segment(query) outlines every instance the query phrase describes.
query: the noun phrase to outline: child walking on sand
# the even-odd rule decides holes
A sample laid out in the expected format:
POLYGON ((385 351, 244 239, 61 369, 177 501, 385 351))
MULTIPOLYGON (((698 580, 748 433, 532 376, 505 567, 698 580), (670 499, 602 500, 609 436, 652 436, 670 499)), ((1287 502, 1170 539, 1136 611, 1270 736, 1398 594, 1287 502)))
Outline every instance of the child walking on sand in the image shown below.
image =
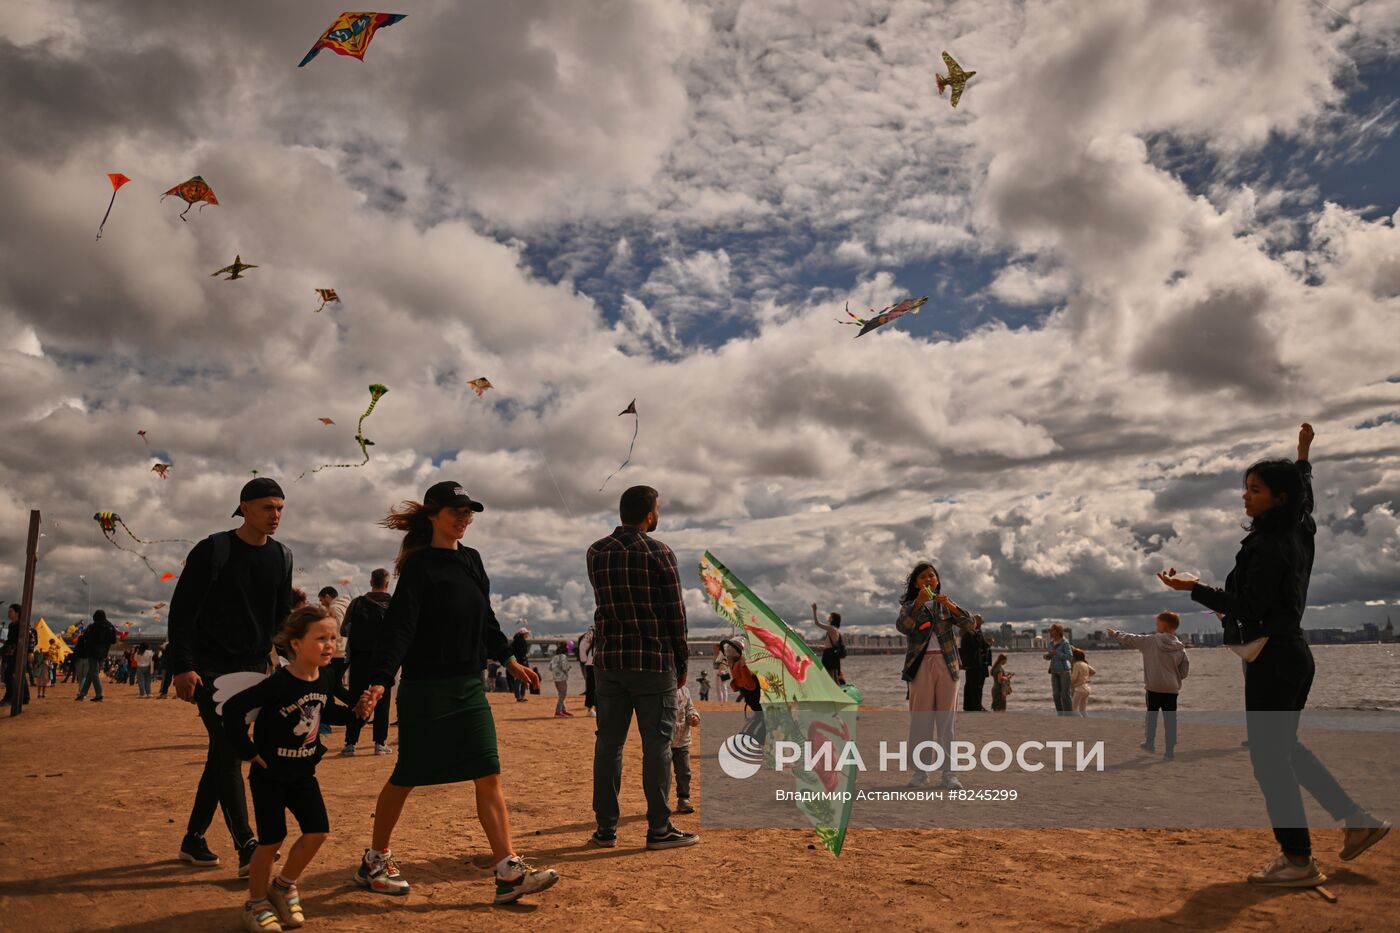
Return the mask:
POLYGON ((1189 663, 1185 647, 1175 634, 1180 622, 1178 614, 1169 610, 1156 615, 1156 632, 1152 634, 1134 634, 1107 629, 1108 634, 1123 644, 1137 649, 1142 653, 1145 679, 1147 712, 1145 730, 1145 740, 1141 747, 1144 751, 1154 752, 1157 720, 1159 711, 1165 714, 1165 743, 1164 759, 1173 760, 1177 736, 1176 716, 1178 695, 1189 670, 1189 663))
POLYGON ((339 637, 339 624, 321 605, 308 605, 291 613, 274 641, 277 646, 290 650, 292 661, 256 685, 235 694, 222 705, 226 735, 245 761, 250 761, 249 779, 256 820, 258 846, 249 866, 249 894, 242 911, 243 928, 251 933, 273 933, 302 926, 306 919, 295 883, 323 843, 329 831, 328 815, 314 770, 326 750, 319 737, 322 717, 347 726, 353 714, 348 708, 331 704, 320 681, 321 669, 331 665, 339 637), (272 866, 287 835, 286 812, 296 817, 302 835, 291 847, 281 871, 272 879, 272 866), (247 717, 254 713, 253 738, 249 738, 247 717))
POLYGON ((1082 717, 1087 715, 1087 702, 1092 691, 1089 685, 1091 678, 1096 674, 1096 670, 1087 661, 1087 656, 1081 648, 1073 647, 1072 652, 1071 684, 1073 693, 1073 710, 1082 717))
POLYGON ((568 693, 569 655, 566 643, 560 642, 555 648, 550 661, 550 670, 557 695, 556 708, 554 714, 558 718, 572 717, 571 713, 567 711, 565 704, 568 693))
POLYGON ((676 700, 676 720, 672 743, 672 759, 674 771, 677 803, 675 813, 688 814, 695 812, 690 800, 691 769, 690 760, 690 728, 699 726, 700 720, 687 686, 677 687, 676 700))

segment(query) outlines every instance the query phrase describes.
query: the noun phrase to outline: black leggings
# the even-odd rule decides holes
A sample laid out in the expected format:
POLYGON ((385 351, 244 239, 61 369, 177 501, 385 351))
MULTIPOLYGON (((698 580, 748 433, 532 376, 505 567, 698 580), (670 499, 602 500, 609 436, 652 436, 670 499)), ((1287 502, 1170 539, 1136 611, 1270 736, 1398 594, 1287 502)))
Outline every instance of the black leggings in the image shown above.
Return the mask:
POLYGON ((1253 771, 1263 794, 1275 836, 1284 854, 1310 857, 1311 845, 1300 788, 1304 787, 1337 820, 1354 813, 1356 805, 1321 761, 1297 739, 1298 726, 1314 676, 1314 660, 1306 643, 1300 639, 1272 637, 1255 661, 1246 665, 1245 680, 1248 740, 1253 771))

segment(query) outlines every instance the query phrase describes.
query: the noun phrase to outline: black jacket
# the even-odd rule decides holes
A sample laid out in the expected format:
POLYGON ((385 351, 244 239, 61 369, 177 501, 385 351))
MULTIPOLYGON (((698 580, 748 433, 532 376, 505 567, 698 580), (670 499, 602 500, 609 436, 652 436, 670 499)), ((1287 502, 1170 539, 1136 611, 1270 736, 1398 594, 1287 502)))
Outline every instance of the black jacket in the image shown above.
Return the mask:
POLYGON ((1297 465, 1302 475, 1304 498, 1301 518, 1293 527, 1276 527, 1276 523, 1256 522, 1257 528, 1242 540, 1234 568, 1227 578, 1223 589, 1197 584, 1191 590, 1192 599, 1214 611, 1224 613, 1224 640, 1226 644, 1242 644, 1261 637, 1302 639, 1301 620, 1304 612, 1315 551, 1316 524, 1312 514, 1314 506, 1310 463, 1300 460, 1297 465))
POLYGON ((489 580, 477 550, 460 545, 454 550, 430 547, 409 556, 405 561, 385 618, 372 665, 371 683, 390 687, 401 665, 404 681, 447 678, 465 674, 480 675, 489 657, 505 664, 511 657, 510 644, 502 632, 489 601, 489 580))
POLYGON ((349 636, 348 651, 352 665, 371 664, 377 651, 387 610, 391 602, 391 594, 372 591, 354 599, 347 608, 342 629, 349 636))
POLYGON ((88 625, 81 638, 81 647, 80 656, 85 658, 101 660, 106 658, 111 647, 118 639, 116 629, 109 621, 99 620, 88 625))

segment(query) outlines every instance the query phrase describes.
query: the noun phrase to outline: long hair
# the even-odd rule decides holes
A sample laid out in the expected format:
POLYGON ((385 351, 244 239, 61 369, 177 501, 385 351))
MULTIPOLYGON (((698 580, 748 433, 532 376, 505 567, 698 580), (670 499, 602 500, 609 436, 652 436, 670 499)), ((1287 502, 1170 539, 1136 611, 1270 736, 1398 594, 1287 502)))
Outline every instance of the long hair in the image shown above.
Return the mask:
POLYGON ((409 557, 430 547, 433 537, 431 518, 441 511, 442 506, 430 506, 413 500, 405 500, 399 507, 393 510, 379 524, 391 530, 404 532, 399 552, 394 562, 394 576, 400 575, 404 564, 409 557))
POLYGON ((1287 459, 1272 459, 1256 462, 1245 471, 1244 480, 1246 485, 1251 474, 1265 485, 1275 497, 1283 497, 1284 501, 1260 515, 1254 517, 1247 527, 1248 531, 1286 531, 1298 526, 1303 514, 1304 487, 1301 474, 1295 462, 1287 459))
MULTIPOLYGON (((927 570, 932 569, 936 572, 936 568, 931 562, 920 562, 915 565, 907 579, 905 592, 900 602, 909 602, 914 599, 918 591, 917 581, 920 575, 927 570)), ((941 573, 938 584, 935 588, 935 593, 941 593, 941 573)))

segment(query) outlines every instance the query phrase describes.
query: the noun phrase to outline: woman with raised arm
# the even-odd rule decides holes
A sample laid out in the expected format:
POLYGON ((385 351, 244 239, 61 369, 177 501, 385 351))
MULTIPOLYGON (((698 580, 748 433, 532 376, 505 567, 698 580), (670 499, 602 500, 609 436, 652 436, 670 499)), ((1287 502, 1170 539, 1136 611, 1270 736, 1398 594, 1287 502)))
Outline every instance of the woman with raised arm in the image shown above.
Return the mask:
POLYGON ((1316 529, 1309 457, 1314 430, 1304 422, 1298 435, 1297 460, 1261 460, 1246 469, 1242 502, 1250 524, 1223 589, 1178 577, 1174 568, 1157 576, 1173 590, 1189 591, 1193 600, 1221 615, 1225 642, 1245 658, 1245 704, 1250 758, 1281 852, 1268 865, 1248 876, 1251 883, 1293 887, 1315 887, 1326 880, 1313 856, 1299 786, 1306 789, 1333 817, 1346 823, 1341 859, 1352 860, 1387 834, 1391 824, 1375 819, 1348 796, 1322 762, 1297 739, 1298 724, 1315 674, 1313 657, 1301 627, 1314 558, 1316 529))
POLYGON ((845 679, 842 672, 841 663, 846 654, 846 649, 840 633, 841 617, 837 612, 830 612, 825 623, 819 620, 817 603, 811 605, 813 616, 813 623, 822 633, 820 644, 822 666, 839 685, 845 685, 845 679))
POLYGON ((538 686, 538 676, 515 658, 490 605, 489 582, 479 553, 459 542, 483 505, 471 499, 458 483, 441 482, 428 489, 421 504, 409 501, 382 521, 386 527, 405 532, 395 567, 399 580, 383 622, 368 687, 359 700, 357 711, 366 720, 402 665, 402 681, 397 691, 399 754, 395 768, 381 792, 376 805, 371 848, 366 850, 354 876, 360 886, 384 894, 405 895, 410 888, 391 856, 389 838, 414 787, 471 781, 475 783, 477 813, 495 859, 496 904, 513 903, 522 896, 547 889, 559 879, 556 871, 530 868, 514 851, 502 785, 495 724, 480 675, 490 657, 506 667, 512 678, 538 686))
POLYGON ((908 684, 911 719, 908 752, 911 764, 916 770, 909 786, 921 786, 929 782, 929 773, 914 766, 916 745, 935 739, 942 750, 942 788, 961 789, 960 780, 952 773, 949 756, 954 738, 954 716, 960 667, 957 640, 958 629, 970 632, 975 624, 972 616, 941 592, 941 578, 932 563, 922 562, 914 567, 908 578, 896 623, 897 629, 906 636, 907 644, 902 679, 908 684))

